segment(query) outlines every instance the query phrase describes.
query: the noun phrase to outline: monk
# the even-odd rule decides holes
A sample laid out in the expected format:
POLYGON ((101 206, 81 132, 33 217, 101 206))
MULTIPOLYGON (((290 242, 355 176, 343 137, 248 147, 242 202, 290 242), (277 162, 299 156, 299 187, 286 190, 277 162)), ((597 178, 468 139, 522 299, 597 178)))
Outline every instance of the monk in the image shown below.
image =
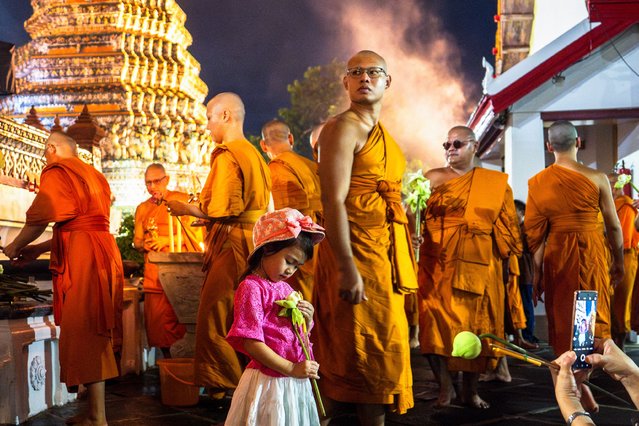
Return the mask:
MULTIPOLYGON (((184 325, 180 324, 160 282, 157 265, 148 261, 148 253, 152 251, 157 252, 170 252, 169 223, 169 216, 167 209, 166 202, 173 200, 188 202, 189 195, 182 192, 167 190, 170 179, 163 165, 158 163, 153 163, 146 168, 145 175, 145 185, 151 197, 138 206, 135 213, 134 230, 134 247, 145 255, 145 262, 143 286, 145 295, 144 304, 145 327, 149 346, 161 348, 165 358, 171 358, 170 346, 185 335, 186 329, 184 325)), ((201 228, 190 226, 192 220, 188 217, 182 217, 182 226, 178 223, 177 219, 173 220, 174 251, 189 252, 201 252, 202 235, 201 228), (176 247, 179 240, 182 247, 176 247), (176 236, 181 232, 181 237, 176 236)))
POLYGON ((242 372, 242 364, 235 352, 225 339, 233 320, 233 306, 234 290, 247 266, 246 259, 253 248, 252 231, 255 222, 263 214, 272 209, 270 172, 260 153, 244 136, 243 129, 245 114, 244 104, 237 94, 227 92, 216 95, 207 105, 208 128, 216 145, 211 157, 211 170, 200 195, 200 205, 188 204, 175 200, 167 202, 172 214, 178 216, 187 214, 210 221, 205 246, 204 269, 206 273, 201 295, 196 327, 195 370, 195 383, 207 387, 211 396, 223 396, 223 392, 236 388, 242 372))
POLYGON ((76 142, 65 134, 54 132, 49 137, 45 146, 46 166, 42 172, 40 190, 27 212, 25 225, 13 242, 4 248, 4 253, 19 264, 35 259, 44 252, 51 251, 50 267, 53 277, 55 323, 60 326, 59 348, 60 380, 65 383, 71 392, 77 392, 78 385, 84 384, 88 391, 88 413, 69 419, 68 423, 87 425, 106 425, 105 400, 105 380, 119 375, 116 354, 121 347, 122 331, 121 315, 122 310, 123 273, 121 257, 113 237, 109 232, 110 188, 104 176, 94 168, 78 159, 76 142), (52 239, 35 245, 28 245, 40 236, 50 222, 55 222, 52 239))
POLYGON ((623 189, 614 187, 619 175, 611 172, 608 176, 614 200, 616 212, 622 229, 624 253, 624 276, 620 283, 615 287, 611 302, 612 337, 616 344, 623 349, 627 334, 631 329, 631 301, 638 264, 639 242, 639 232, 635 229, 639 223, 639 216, 633 204, 633 199, 623 194, 623 189))
POLYGON ((420 332, 421 352, 427 356, 440 387, 437 405, 446 407, 456 395, 450 371, 463 371, 461 402, 474 408, 488 408, 490 404, 478 396, 477 385, 479 375, 489 369, 494 369, 498 361, 485 343, 478 359, 468 360, 451 356, 453 339, 460 331, 470 331, 476 334, 491 333, 497 336, 504 336, 505 287, 503 277, 502 263, 512 255, 519 255, 522 249, 512 192, 504 173, 474 167, 474 159, 478 144, 472 130, 464 126, 456 126, 449 131, 444 147, 448 166, 429 170, 425 176, 430 180, 433 191, 427 205, 422 247, 419 265, 420 301, 420 332))
MULTIPOLYGON (((555 163, 533 177, 529 181, 528 199, 524 222, 527 239, 534 261, 534 284, 537 297, 545 292, 545 307, 548 318, 549 340, 556 354, 560 354, 570 349, 573 329, 571 304, 576 290, 597 290, 598 295, 595 336, 601 338, 610 337, 610 298, 612 288, 622 280, 624 273, 623 236, 607 176, 577 162, 577 153, 581 143, 574 126, 569 121, 556 121, 548 130, 547 149, 554 154, 555 163), (606 234, 602 231, 600 214, 603 218, 606 234), (612 251, 612 265, 607 261, 612 251)), ((582 401, 588 411, 597 411, 598 407, 588 387, 582 385, 582 401)))
POLYGON ((350 108, 329 120, 322 131, 319 141, 321 159, 319 168, 327 241, 319 246, 314 291, 317 324, 313 335, 317 359, 322 366, 320 386, 327 409, 326 425, 337 410, 339 403, 355 403, 361 425, 384 425, 385 409, 401 413, 414 406, 408 340, 408 328, 404 311, 404 295, 416 291, 415 265, 410 244, 406 215, 401 204, 401 181, 406 163, 400 148, 379 121, 383 95, 392 83, 385 60, 373 51, 362 51, 351 57, 343 83, 351 100, 350 108))
MULTIPOLYGON (((293 151, 294 139, 289 127, 284 122, 277 120, 271 120, 263 125, 260 146, 270 159, 269 166, 272 182, 272 191, 275 209, 281 209, 287 207, 297 209, 305 215, 310 217, 316 222, 320 219, 321 211, 320 183, 316 163, 298 154, 293 151)), ((310 301, 313 294, 313 277, 315 265, 314 258, 299 267, 297 273, 287 280, 295 290, 301 291, 305 299, 310 301)))

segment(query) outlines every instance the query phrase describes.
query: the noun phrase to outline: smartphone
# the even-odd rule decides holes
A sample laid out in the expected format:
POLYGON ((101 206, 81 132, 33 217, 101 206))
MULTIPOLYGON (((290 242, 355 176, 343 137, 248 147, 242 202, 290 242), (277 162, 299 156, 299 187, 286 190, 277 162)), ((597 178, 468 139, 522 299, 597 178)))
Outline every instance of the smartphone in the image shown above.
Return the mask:
POLYGON ((586 369, 592 366, 586 362, 586 356, 594 352, 594 339, 596 316, 596 312, 598 291, 589 291, 579 290, 575 292, 573 308, 573 331, 572 335, 571 348, 577 355, 577 359, 573 365, 573 369, 586 369))

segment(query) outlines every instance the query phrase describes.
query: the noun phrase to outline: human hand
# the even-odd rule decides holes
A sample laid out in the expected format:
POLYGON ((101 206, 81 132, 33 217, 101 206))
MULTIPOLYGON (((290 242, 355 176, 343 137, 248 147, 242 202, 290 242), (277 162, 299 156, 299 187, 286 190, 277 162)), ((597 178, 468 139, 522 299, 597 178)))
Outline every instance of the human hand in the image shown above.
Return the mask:
POLYGON ((145 239, 144 246, 145 250, 150 251, 154 251, 159 252, 164 248, 169 246, 169 237, 159 236, 157 237, 153 237, 145 239))
POLYGON ((581 403, 581 388, 582 384, 588 377, 590 370, 578 370, 573 372, 571 368, 577 357, 575 351, 567 351, 553 361, 554 364, 559 365, 560 369, 558 370, 551 368, 551 372, 555 386, 555 395, 560 408, 565 417, 571 413, 578 411, 583 411, 583 407, 581 403))
POLYGON ((619 261, 613 261, 613 262, 610 268, 611 284, 614 289, 621 282, 624 276, 625 270, 624 272, 624 267, 623 258, 619 261))
POLYGON ((351 259, 350 265, 343 269, 340 269, 339 276, 339 280, 340 284, 339 289, 339 295, 341 299, 352 304, 358 304, 368 299, 365 293, 365 289, 361 275, 354 264, 351 259))
POLYGON ((595 344, 595 350, 602 353, 591 354, 586 357, 586 361, 597 368, 602 368, 604 372, 608 373, 614 380, 621 381, 632 377, 636 377, 639 373, 639 367, 615 344, 613 340, 609 339, 596 339, 595 344))
POLYGON ((170 214, 173 216, 180 216, 187 215, 189 212, 188 208, 188 204, 176 200, 172 200, 167 202, 167 206, 170 214))
POLYGON ((639 199, 633 199, 632 203, 634 208, 637 209, 639 209, 639 199))
POLYGON ((541 270, 534 269, 533 274, 533 303, 536 308, 538 301, 545 302, 542 296, 544 292, 542 281, 542 275, 541 270))
POLYGON ((43 252, 41 248, 37 245, 27 245, 20 250, 17 258, 12 260, 12 265, 19 267, 23 267, 27 264, 37 259, 43 252))
POLYGON ((6 256, 11 260, 16 260, 18 257, 20 253, 21 247, 19 247, 13 242, 3 248, 3 251, 6 256))
POLYGON ((309 302, 305 300, 301 300, 297 303, 297 307, 300 311, 304 317, 308 325, 311 321, 312 321, 314 313, 314 309, 313 305, 309 302))
POLYGON ((305 360, 300 362, 293 364, 293 368, 290 374, 291 377, 298 378, 308 378, 319 379, 318 371, 319 369, 319 364, 315 361, 309 360, 305 360))
POLYGON ((411 242, 413 250, 416 250, 420 248, 424 241, 424 240, 423 236, 419 235, 413 233, 412 235, 411 233, 411 242))

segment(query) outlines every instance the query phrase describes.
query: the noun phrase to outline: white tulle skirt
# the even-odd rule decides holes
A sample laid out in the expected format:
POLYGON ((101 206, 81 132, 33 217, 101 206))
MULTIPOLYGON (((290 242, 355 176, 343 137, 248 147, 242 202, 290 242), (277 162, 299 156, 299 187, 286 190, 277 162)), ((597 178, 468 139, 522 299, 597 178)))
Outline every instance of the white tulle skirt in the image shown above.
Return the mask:
POLYGON ((225 422, 226 426, 242 425, 271 426, 288 426, 292 425, 307 426, 314 426, 319 425, 319 418, 309 379, 299 379, 288 377, 273 377, 263 374, 258 369, 247 368, 241 376, 238 386, 233 395, 230 409, 225 422))

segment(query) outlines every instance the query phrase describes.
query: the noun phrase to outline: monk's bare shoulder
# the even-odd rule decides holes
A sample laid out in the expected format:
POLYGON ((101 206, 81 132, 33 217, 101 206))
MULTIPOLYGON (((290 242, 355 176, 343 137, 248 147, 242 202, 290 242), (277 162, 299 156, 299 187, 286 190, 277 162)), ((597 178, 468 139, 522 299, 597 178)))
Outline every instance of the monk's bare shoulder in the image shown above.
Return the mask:
POLYGON ((325 151, 340 147, 342 149, 346 147, 352 148, 355 152, 359 151, 366 141, 370 130, 353 111, 347 110, 328 120, 323 129, 320 135, 320 142, 325 151))
POLYGON ((432 169, 426 172, 424 176, 430 180, 431 188, 435 188, 440 185, 458 176, 453 172, 452 173, 449 167, 442 167, 438 168, 432 169))

